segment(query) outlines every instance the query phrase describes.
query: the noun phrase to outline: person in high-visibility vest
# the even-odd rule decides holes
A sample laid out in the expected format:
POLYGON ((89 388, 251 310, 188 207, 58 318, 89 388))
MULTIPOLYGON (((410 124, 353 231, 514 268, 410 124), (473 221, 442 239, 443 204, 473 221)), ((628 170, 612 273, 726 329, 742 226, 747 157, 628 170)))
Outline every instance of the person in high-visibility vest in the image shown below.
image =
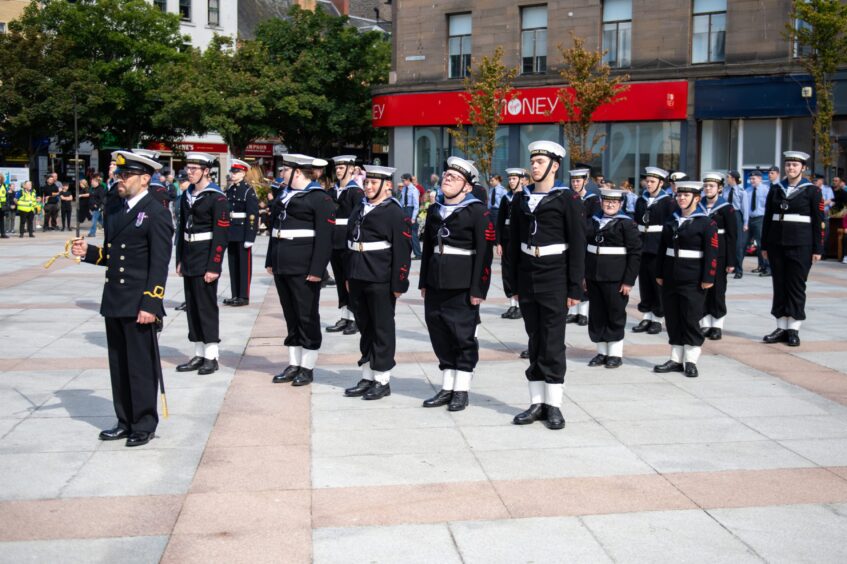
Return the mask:
POLYGON ((30 180, 23 183, 23 189, 20 196, 16 201, 17 210, 20 217, 20 237, 23 238, 25 229, 28 230, 29 237, 34 237, 34 226, 33 228, 35 214, 39 212, 40 206, 35 193, 32 189, 32 184, 30 180))
MULTIPOLYGON (((7 189, 1 178, 0 178, 0 238, 8 238, 6 231, 6 227, 7 195, 7 189)), ((9 201, 12 198, 8 198, 9 201)))

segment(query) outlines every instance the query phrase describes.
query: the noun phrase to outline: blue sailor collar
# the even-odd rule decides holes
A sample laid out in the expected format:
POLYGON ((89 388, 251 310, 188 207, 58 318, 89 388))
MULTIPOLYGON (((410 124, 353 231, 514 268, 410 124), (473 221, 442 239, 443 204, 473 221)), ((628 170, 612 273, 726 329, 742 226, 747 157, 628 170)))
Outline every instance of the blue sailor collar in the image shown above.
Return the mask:
POLYGON ((457 208, 465 207, 474 203, 482 203, 481 201, 470 193, 466 194, 464 199, 460 202, 456 204, 448 204, 444 202, 444 197, 443 193, 436 197, 436 201, 435 204, 441 207, 459 209, 457 208))
POLYGON ((598 197, 596 193, 590 192, 588 190, 584 190, 585 193, 581 198, 583 201, 593 197, 595 198, 598 197))
POLYGON ((402 208, 402 206, 396 198, 392 197, 387 198, 378 204, 375 205, 370 203, 366 197, 362 197, 362 202, 363 206, 379 207, 393 203, 402 208))
MULTIPOLYGON (((552 194, 557 191, 570 191, 571 189, 567 186, 557 180, 548 192, 543 194, 552 194)), ((528 185, 524 188, 524 192, 528 195, 532 195, 534 188, 534 183, 528 185)))
POLYGON ((698 205, 696 210, 693 213, 686 217, 682 216, 679 212, 674 212, 673 216, 676 220, 685 219, 685 220, 692 219, 696 217, 708 217, 702 205, 698 205))
POLYGON ((358 184, 354 181, 356 180, 351 179, 345 186, 341 187, 339 183, 334 184, 334 189, 343 191, 349 188, 354 187, 358 187, 358 184))
POLYGON ((710 216, 723 207, 730 205, 722 196, 718 196, 716 200, 714 205, 710 208, 706 206, 704 206, 701 201, 701 207, 703 207, 706 212, 710 216))
POLYGON ((201 194, 210 191, 216 191, 220 193, 224 193, 223 192, 220 186, 214 182, 209 182, 202 190, 196 191, 196 186, 193 184, 190 185, 188 189, 192 197, 196 198, 201 194))
POLYGON ((598 222, 604 219, 623 219, 632 220, 632 217, 622 212, 620 212, 613 216, 607 216, 602 212, 598 212, 592 216, 592 219, 598 222))
MULTIPOLYGON (((658 195, 654 197, 654 202, 667 197, 670 197, 665 191, 660 189, 658 195)), ((649 195, 649 191, 645 190, 640 197, 647 201, 652 197, 649 195)))

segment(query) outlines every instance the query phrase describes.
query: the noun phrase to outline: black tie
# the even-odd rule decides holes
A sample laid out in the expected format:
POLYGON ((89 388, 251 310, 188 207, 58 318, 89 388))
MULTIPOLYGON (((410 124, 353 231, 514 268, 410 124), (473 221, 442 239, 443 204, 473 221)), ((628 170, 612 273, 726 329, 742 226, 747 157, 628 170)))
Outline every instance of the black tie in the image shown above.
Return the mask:
POLYGON ((128 200, 124 200, 124 213, 129 213, 130 209, 129 203, 128 200))
POLYGON ((407 186, 405 190, 404 201, 404 207, 409 207, 409 186, 407 186))
POLYGON ((751 210, 754 211, 757 209, 757 188, 755 185, 753 188, 752 195, 751 210))
POLYGON ((728 201, 730 205, 732 205, 734 200, 735 189, 736 188, 732 187, 730 189, 728 201))

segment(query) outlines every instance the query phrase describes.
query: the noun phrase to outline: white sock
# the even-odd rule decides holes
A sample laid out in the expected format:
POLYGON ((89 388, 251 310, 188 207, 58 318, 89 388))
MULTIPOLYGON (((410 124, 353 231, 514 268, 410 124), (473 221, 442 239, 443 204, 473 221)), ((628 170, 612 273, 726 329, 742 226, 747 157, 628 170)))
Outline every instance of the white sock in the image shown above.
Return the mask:
POLYGON ((545 382, 541 381, 529 381, 530 403, 534 405, 544 403, 545 395, 545 382))
POLYGON ((701 347, 697 346, 684 345, 684 362, 689 363, 696 364, 700 356, 701 352, 701 347))
POLYGON ((663 317, 658 317, 654 315, 653 314, 652 321, 653 322, 658 323, 661 325, 663 325, 664 319, 663 317))
POLYGON ((619 341, 607 343, 608 352, 608 356, 617 357, 623 357, 623 340, 619 340, 619 341))
POLYGON ((442 371, 442 389, 450 391, 454 390, 455 383, 456 377, 456 369, 446 369, 442 371))
POLYGON ((712 317, 712 327, 715 328, 720 329, 722 330, 724 326, 724 323, 726 316, 720 318, 716 318, 712 317))
POLYGON ((298 346, 288 346, 289 360, 289 364, 292 366, 301 366, 302 360, 302 347, 298 346))
POLYGON ((195 349, 194 356, 197 357, 203 357, 205 352, 205 347, 204 343, 200 342, 196 342, 194 343, 195 349))
POLYGON ((318 357, 319 351, 315 350, 302 349, 302 362, 300 366, 305 369, 314 369, 318 357))
POLYGON ((574 306, 572 306, 568 308, 568 315, 573 315, 577 314, 578 310, 578 305, 574 306))
POLYGON ((598 342, 597 344, 596 342, 597 349, 597 353, 603 355, 608 355, 608 343, 602 342, 598 342))
POLYGON ((777 319, 777 325, 779 329, 787 329, 788 327, 788 318, 786 317, 781 317, 777 319))
POLYGON ((589 311, 589 302, 587 301, 582 301, 584 302, 580 302, 577 306, 577 311, 579 315, 587 316, 589 311))
POLYGON ((509 301, 510 307, 518 307, 518 303, 516 299, 514 298, 510 298, 510 303, 509 301))
POLYGON ((553 407, 560 408, 562 401, 564 384, 545 384, 545 399, 544 403, 553 407))
POLYGON ((370 363, 366 363, 361 366, 362 372, 362 379, 370 381, 374 381, 374 371, 370 368, 370 363))
POLYGON ((204 344, 204 352, 202 356, 207 359, 214 360, 218 359, 219 353, 219 347, 217 343, 212 343, 208 344, 204 344))
POLYGON ((712 316, 708 315, 706 315, 700 320, 699 324, 701 328, 711 328, 712 326, 712 316))
POLYGON ((479 328, 481 324, 477 324, 475 327, 474 338, 478 338, 478 334, 479 328))
POLYGON ((391 374, 390 370, 383 372, 374 372, 374 379, 380 384, 385 385, 389 383, 390 378, 391 374))
POLYGON ((455 384, 454 391, 460 391, 465 392, 469 391, 471 380, 474 372, 457 371, 455 373, 455 384))
POLYGON ((684 348, 683 346, 672 345, 670 360, 674 362, 681 363, 683 362, 684 348))
POLYGON ((788 317, 786 323, 786 329, 798 331, 800 329, 802 322, 801 320, 797 320, 791 317, 788 317))
POLYGON ((643 316, 643 320, 650 321, 652 321, 654 316, 653 315, 651 312, 645 312, 643 316))
POLYGON ((355 319, 353 312, 348 308, 345 308, 344 318, 350 321, 354 321, 355 319))

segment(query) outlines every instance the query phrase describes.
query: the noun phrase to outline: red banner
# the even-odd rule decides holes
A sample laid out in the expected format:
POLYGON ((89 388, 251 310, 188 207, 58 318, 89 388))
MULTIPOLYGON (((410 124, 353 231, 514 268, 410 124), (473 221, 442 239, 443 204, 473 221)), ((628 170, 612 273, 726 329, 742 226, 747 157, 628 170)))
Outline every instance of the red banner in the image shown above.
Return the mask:
MULTIPOLYGON (((454 126, 460 117, 463 123, 468 124, 468 109, 462 92, 439 92, 433 93, 399 94, 373 97, 373 126, 381 127, 443 125, 454 126)), ((684 81, 649 83, 632 83, 618 102, 602 106, 595 112, 594 120, 599 122, 684 120, 687 116, 688 96, 688 83, 684 81)), ((517 97, 503 106, 503 124, 555 123, 566 119, 566 112, 557 95, 559 88, 555 87, 519 89, 517 97)))
POLYGON ((245 157, 273 157, 273 143, 250 143, 245 150, 245 157))
POLYGON ((152 142, 147 145, 147 149, 156 150, 162 152, 172 152, 176 149, 183 153, 190 152, 223 153, 227 153, 228 149, 227 145, 223 143, 195 142, 191 141, 178 142, 173 144, 173 148, 161 142, 152 142))

